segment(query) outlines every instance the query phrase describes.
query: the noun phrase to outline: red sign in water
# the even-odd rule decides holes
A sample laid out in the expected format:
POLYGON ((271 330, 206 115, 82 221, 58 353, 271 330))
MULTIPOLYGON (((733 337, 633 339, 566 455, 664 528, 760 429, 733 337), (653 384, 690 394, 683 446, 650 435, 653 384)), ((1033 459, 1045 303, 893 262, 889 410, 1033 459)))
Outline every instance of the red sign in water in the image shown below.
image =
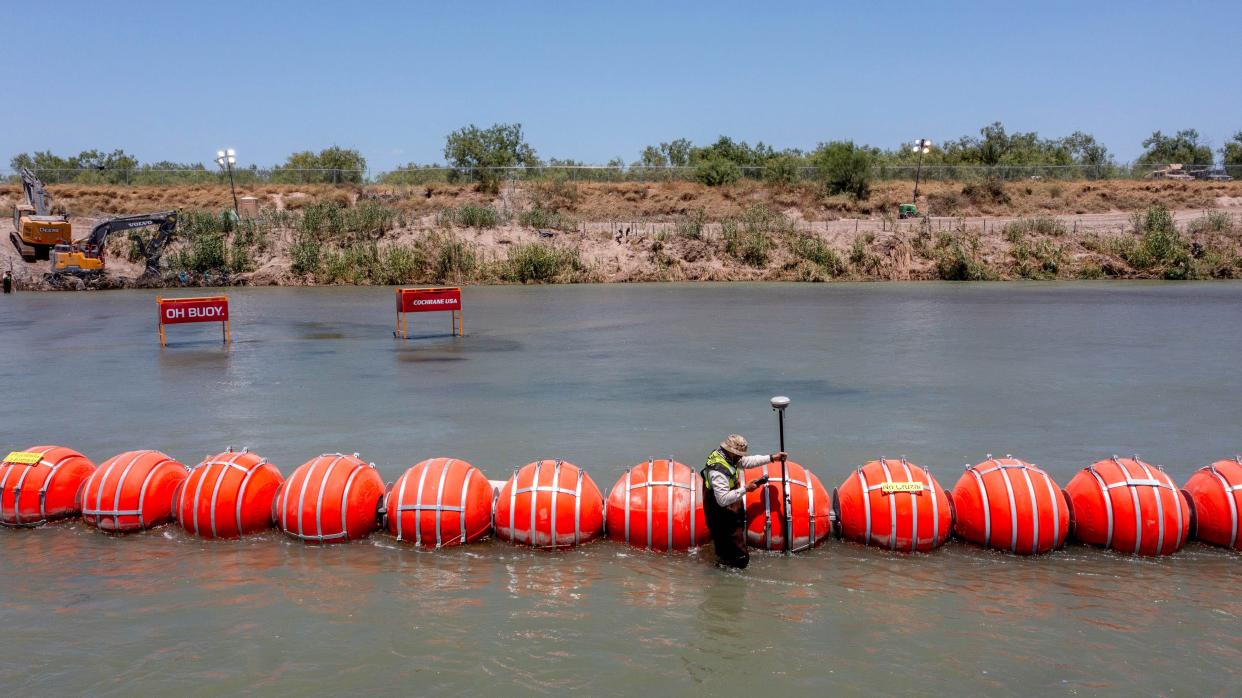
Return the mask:
POLYGON ((229 319, 228 299, 224 296, 210 297, 157 299, 161 324, 171 324, 201 322, 223 322, 229 319))
POLYGON ((228 300, 227 296, 214 296, 212 297, 167 298, 157 297, 158 325, 161 346, 166 345, 165 325, 174 324, 206 322, 221 322, 223 339, 227 343, 231 338, 228 300))
POLYGON ((413 312, 448 311, 457 311, 462 309, 460 288, 416 288, 414 289, 397 289, 397 311, 402 313, 413 312))
POLYGON ((396 306, 397 320, 394 336, 408 339, 408 322, 405 313, 420 312, 446 311, 451 313, 453 335, 459 335, 463 333, 461 290, 457 287, 448 287, 444 288, 396 288, 396 306))

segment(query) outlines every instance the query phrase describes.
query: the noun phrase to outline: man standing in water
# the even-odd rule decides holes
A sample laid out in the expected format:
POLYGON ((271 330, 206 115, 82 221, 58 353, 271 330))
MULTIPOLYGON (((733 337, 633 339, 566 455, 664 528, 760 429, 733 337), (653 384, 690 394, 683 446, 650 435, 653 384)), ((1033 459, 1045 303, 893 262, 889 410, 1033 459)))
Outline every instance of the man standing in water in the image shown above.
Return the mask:
POLYGON ((13 279, 11 270, 6 270, 3 277, 3 293, 8 294, 12 293, 13 287, 13 279))
POLYGON ((734 433, 723 441, 718 449, 711 452, 702 471, 704 486, 704 511, 707 524, 712 536, 718 564, 743 570, 749 563, 745 531, 746 521, 744 501, 746 493, 753 491, 767 482, 767 475, 743 486, 740 475, 742 470, 765 465, 775 460, 785 459, 786 454, 782 452, 766 455, 747 456, 748 446, 746 439, 734 433))

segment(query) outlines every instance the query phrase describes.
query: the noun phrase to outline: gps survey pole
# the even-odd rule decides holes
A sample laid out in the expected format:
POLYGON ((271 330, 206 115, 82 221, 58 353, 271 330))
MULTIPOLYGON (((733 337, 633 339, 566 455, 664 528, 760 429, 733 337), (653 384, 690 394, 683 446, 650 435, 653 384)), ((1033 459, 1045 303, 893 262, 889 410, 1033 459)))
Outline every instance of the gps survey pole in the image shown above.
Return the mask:
MULTIPOLYGON (((792 514, 786 464, 787 458, 781 458, 781 481, 784 523, 783 547, 786 554, 792 552, 792 514)), ((783 396, 776 396, 770 399, 771 406, 778 414, 780 452, 785 452, 784 424, 784 410, 790 403, 790 398, 783 396)))

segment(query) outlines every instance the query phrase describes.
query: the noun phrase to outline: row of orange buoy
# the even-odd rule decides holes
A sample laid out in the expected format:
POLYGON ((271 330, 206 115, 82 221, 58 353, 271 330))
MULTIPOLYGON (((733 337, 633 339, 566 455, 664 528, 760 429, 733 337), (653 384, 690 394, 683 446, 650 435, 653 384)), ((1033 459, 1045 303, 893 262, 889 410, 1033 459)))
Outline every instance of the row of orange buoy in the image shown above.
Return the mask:
MULTIPOLYGON (((232 538, 274 527, 308 544, 356 541, 383 527, 399 541, 435 548, 478 542, 492 534, 514 544, 544 549, 570 548, 603 536, 656 552, 688 550, 710 541, 703 510, 704 487, 696 470, 670 459, 652 459, 628 468, 606 498, 586 471, 562 460, 539 460, 516 470, 505 483, 491 483, 476 467, 459 459, 435 458, 417 462, 387 487, 375 467, 353 454, 325 454, 308 461, 285 480, 276 467, 250 450, 221 452, 190 468, 158 450, 126 451, 96 466, 79 452, 60 446, 36 446, 0 462, 0 525, 29 528, 76 515, 100 530, 119 533, 147 529, 174 521, 189 533, 204 538, 232 538)), ((1138 555, 1171 555, 1192 539, 1241 551, 1242 458, 1222 460, 1196 471, 1180 490, 1162 469, 1134 457, 1104 459, 1080 471, 1063 490, 1044 470, 1014 457, 990 458, 966 469, 951 492, 945 491, 928 470, 906 460, 873 460, 857 468, 831 494, 808 468, 787 461, 784 481, 779 461, 762 467, 770 482, 746 496, 747 538, 752 547, 774 550, 812 548, 830 536, 898 551, 927 552, 944 544, 952 534, 977 545, 1023 555, 1045 553, 1062 547, 1069 539, 1138 555)), ((752 468, 744 477, 752 481, 761 475, 752 468)))

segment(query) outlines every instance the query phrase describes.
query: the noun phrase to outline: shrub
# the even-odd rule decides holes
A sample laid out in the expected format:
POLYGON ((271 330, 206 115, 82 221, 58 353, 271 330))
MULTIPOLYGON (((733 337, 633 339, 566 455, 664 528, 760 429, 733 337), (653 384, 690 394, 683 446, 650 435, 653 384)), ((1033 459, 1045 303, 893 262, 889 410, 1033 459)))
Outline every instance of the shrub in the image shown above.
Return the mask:
POLYGON ((978 251, 979 241, 976 236, 964 234, 956 234, 945 232, 938 239, 936 264, 938 276, 941 280, 969 281, 992 280, 995 276, 989 267, 979 257, 978 251))
POLYGON ((700 208, 695 211, 685 215, 675 222, 675 232, 679 236, 691 239, 702 239, 705 233, 707 222, 707 215, 704 209, 700 208))
POLYGON ((421 249, 417 247, 404 245, 393 245, 380 251, 379 256, 379 269, 377 275, 378 284, 392 285, 412 282, 419 279, 424 263, 424 257, 421 249))
POLYGON ((450 280, 459 281, 468 278, 475 270, 477 266, 477 256, 473 247, 468 243, 455 237, 450 237, 441 241, 436 255, 435 272, 437 281, 445 281, 450 280))
POLYGON ((1018 275, 1027 279, 1053 279, 1057 278, 1064 260, 1064 248, 1045 238, 1041 238, 1032 243, 1019 235, 1010 240, 1014 243, 1013 252, 1018 275))
POLYGON ((515 246, 511 249, 503 271, 504 277, 508 280, 522 283, 554 281, 568 273, 580 271, 583 267, 577 250, 534 242, 515 246))
POLYGON ((556 211, 537 206, 519 215, 519 222, 522 226, 534 228, 568 231, 577 229, 577 222, 568 216, 556 211))
POLYGON ((864 274, 877 270, 881 259, 868 247, 874 242, 875 236, 870 232, 856 238, 852 244, 849 259, 850 265, 857 271, 864 274))
POLYGON ((777 156, 765 164, 762 177, 767 184, 779 186, 790 186, 798 182, 799 168, 802 162, 793 156, 777 156))
POLYGON ((794 237, 791 247, 794 255, 816 266, 828 276, 833 277, 841 275, 845 270, 845 266, 839 255, 820 237, 812 234, 805 234, 794 237))
POLYGON ((466 204, 453 209, 444 209, 437 215, 437 220, 440 225, 448 227, 487 228, 497 227, 502 221, 502 216, 496 209, 490 206, 478 206, 466 204))
POLYGON ((860 201, 869 198, 876 157, 875 151, 856 145, 850 141, 837 141, 822 145, 811 157, 818 175, 829 195, 842 194, 850 194, 860 201))
POLYGON ((1187 232, 1191 234, 1214 233, 1222 233, 1227 234, 1233 232, 1234 222, 1229 213, 1222 211, 1213 211, 1187 224, 1187 232))
POLYGON ((319 272, 322 259, 322 247, 320 242, 312 237, 300 235, 290 249, 291 265, 291 270, 295 275, 304 276, 310 274, 315 274, 319 272))
POLYGON ((524 140, 521 124, 495 124, 485 129, 480 129, 472 124, 451 133, 446 139, 444 156, 455 169, 454 176, 463 176, 478 182, 484 191, 496 193, 507 172, 498 168, 533 167, 539 164, 537 154, 524 140))
POLYGON ((1004 228, 1005 237, 1013 243, 1015 237, 1019 238, 1028 234, 1056 237, 1064 236, 1068 232, 1064 223, 1055 218, 1047 216, 1038 216, 1033 218, 1024 218, 1007 223, 1004 228))
POLYGON ((722 222, 722 235, 727 253, 752 266, 761 267, 767 264, 770 252, 774 245, 773 234, 790 235, 794 230, 793 223, 787 217, 764 206, 754 206, 744 212, 740 217, 727 219, 722 222))
POLYGON ((1132 221, 1136 232, 1141 234, 1137 244, 1122 245, 1117 252, 1132 266, 1142 271, 1158 274, 1164 279, 1185 279, 1193 277, 1193 265, 1189 247, 1174 223, 1172 215, 1165 206, 1159 204, 1149 207, 1145 212, 1133 214, 1132 221))
POLYGON ((1008 204, 1011 200, 1001 181, 997 179, 989 179, 982 183, 969 183, 963 187, 962 192, 973 204, 991 203, 996 204, 1008 204))
POLYGON ((696 181, 708 186, 720 186, 738 181, 742 175, 742 169, 735 163, 721 157, 714 157, 702 161, 696 166, 694 174, 696 181))

